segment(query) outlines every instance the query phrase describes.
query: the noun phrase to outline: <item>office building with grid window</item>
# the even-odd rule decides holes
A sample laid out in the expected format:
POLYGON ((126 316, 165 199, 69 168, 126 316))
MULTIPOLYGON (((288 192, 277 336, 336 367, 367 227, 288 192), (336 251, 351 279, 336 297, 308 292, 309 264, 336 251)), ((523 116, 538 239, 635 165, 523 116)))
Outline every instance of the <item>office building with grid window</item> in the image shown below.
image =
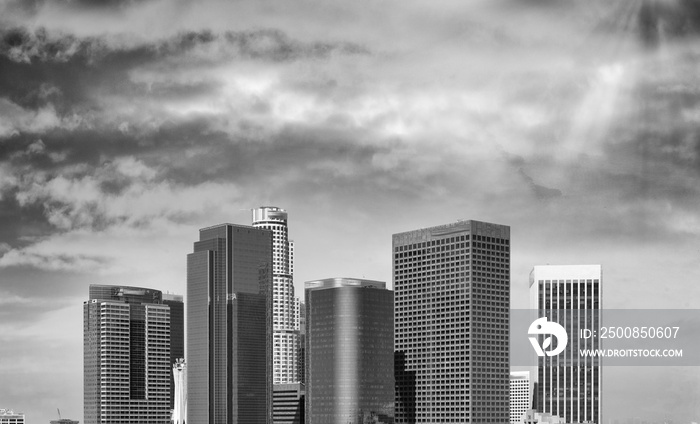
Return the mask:
POLYGON ((569 336, 567 345, 564 351, 558 355, 538 357, 535 398, 537 411, 559 417, 566 423, 591 423, 602 424, 602 369, 599 358, 587 357, 579 358, 579 349, 595 349, 600 348, 598 337, 584 339, 570 336, 578 334, 579 328, 598 328, 601 324, 602 292, 602 267, 598 265, 549 265, 534 267, 530 275, 530 288, 531 308, 537 311, 538 317, 548 317, 548 321, 555 321, 564 326, 569 336))
POLYGON ((306 424, 393 424, 395 392, 394 378, 393 325, 393 292, 386 289, 384 282, 360 279, 332 278, 305 283, 306 326, 306 424))
POLYGON ((163 304, 161 291, 151 289, 125 286, 89 285, 89 299, 84 305, 84 423, 89 424, 124 422, 135 422, 147 424, 168 424, 170 420, 170 315, 169 306, 163 304))
POLYGON ((509 423, 509 323, 510 289, 510 230, 508 226, 476 221, 460 221, 455 223, 395 234, 392 243, 395 304, 394 312, 395 322, 396 423, 509 423))
POLYGON ((510 373, 510 424, 516 424, 523 423, 526 412, 532 409, 532 393, 530 381, 530 373, 527 371, 518 371, 510 373))
POLYGON ((187 397, 187 423, 207 424, 254 423, 272 423, 272 237, 272 231, 247 226, 222 224, 200 230, 200 240, 194 243, 194 252, 187 256, 187 397))

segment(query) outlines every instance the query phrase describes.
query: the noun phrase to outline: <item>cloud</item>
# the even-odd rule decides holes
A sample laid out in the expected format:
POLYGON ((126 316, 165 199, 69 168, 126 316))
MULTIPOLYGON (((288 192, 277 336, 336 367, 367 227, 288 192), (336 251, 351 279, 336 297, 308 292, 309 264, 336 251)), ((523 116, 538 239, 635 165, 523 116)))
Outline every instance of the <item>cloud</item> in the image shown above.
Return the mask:
POLYGON ((21 132, 42 133, 55 128, 65 125, 70 127, 72 124, 63 120, 57 116, 55 109, 51 106, 43 107, 37 110, 26 109, 12 102, 5 98, 0 97, 0 113, 2 117, 0 119, 0 139, 12 136, 17 135, 21 132))

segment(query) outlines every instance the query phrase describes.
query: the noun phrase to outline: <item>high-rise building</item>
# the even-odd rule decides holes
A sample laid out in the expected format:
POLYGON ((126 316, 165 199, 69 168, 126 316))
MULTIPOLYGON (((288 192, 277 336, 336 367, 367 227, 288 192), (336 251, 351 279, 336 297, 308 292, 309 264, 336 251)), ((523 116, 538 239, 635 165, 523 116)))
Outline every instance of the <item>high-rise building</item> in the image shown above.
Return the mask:
MULTIPOLYGON (((170 363, 171 367, 178 363, 178 359, 184 359, 184 309, 183 296, 169 293, 162 294, 163 304, 168 305, 170 309, 170 338, 171 342, 170 357, 170 363)), ((175 386, 174 375, 171 374, 170 389, 170 409, 174 409, 175 392, 175 386)))
POLYGON ((147 424, 166 424, 170 422, 170 308, 162 302, 162 292, 153 289, 124 286, 90 285, 88 302, 84 302, 84 420, 86 424, 122 422, 137 422, 147 424))
POLYGON ((579 349, 599 349, 598 338, 583 339, 570 336, 578 334, 579 328, 598 328, 600 323, 600 313, 602 305, 602 267, 598 265, 584 265, 550 266, 534 266, 530 276, 531 308, 538 311, 538 317, 545 317, 564 326, 569 336, 565 350, 558 355, 538 357, 538 363, 536 379, 536 410, 541 413, 548 413, 561 418, 566 423, 581 423, 586 422, 602 424, 602 369, 599 358, 585 357, 579 358, 579 349))
POLYGON ((293 273, 293 243, 288 239, 287 213, 284 209, 268 206, 263 206, 252 211, 253 227, 266 229, 273 232, 273 346, 273 384, 286 384, 299 382, 298 367, 299 323, 299 301, 294 296, 293 273))
POLYGON ((396 423, 509 423, 509 371, 510 231, 508 226, 475 221, 460 221, 455 223, 401 233, 393 235, 393 261, 396 370, 396 423))
POLYGON ((25 414, 21 413, 16 413, 9 409, 0 409, 0 424, 25 424, 25 414))
POLYGON ((185 424, 187 415, 187 374, 186 363, 184 359, 177 359, 172 371, 173 372, 174 390, 172 414, 172 424, 185 424))
POLYGON ((187 423, 202 424, 271 423, 272 417, 272 299, 273 253, 272 232, 254 227, 229 224, 222 224, 200 230, 200 240, 194 243, 194 252, 187 256, 187 374, 187 423))
POLYGON ((304 424, 305 420, 305 388, 303 384, 295 383, 285 384, 274 385, 273 412, 273 420, 274 424, 304 424))
POLYGON ((384 282, 359 279, 337 278, 305 282, 306 322, 306 424, 393 424, 394 416, 393 291, 386 290, 384 282))
POLYGON ((306 370, 305 363, 306 354, 305 356, 306 342, 306 314, 305 303, 301 302, 299 304, 299 326, 300 330, 299 339, 299 344, 298 352, 299 350, 298 361, 299 381, 303 384, 305 384, 306 378, 305 374, 306 370))
POLYGON ((532 409, 532 394, 530 380, 530 373, 527 371, 510 372, 510 424, 519 424, 524 422, 524 417, 527 412, 532 409))

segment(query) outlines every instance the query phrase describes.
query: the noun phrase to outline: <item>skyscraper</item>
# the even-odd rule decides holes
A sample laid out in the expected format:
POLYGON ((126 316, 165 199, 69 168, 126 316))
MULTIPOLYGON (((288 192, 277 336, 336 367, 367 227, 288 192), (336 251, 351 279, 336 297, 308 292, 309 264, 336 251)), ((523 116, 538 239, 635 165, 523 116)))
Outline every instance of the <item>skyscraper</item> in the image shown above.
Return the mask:
POLYGON ((532 397, 530 379, 530 373, 527 371, 519 371, 517 372, 511 372, 510 377, 510 423, 513 424, 523 423, 523 418, 527 411, 532 409, 532 397))
POLYGON ((194 243, 194 252, 187 256, 187 367, 188 371, 187 386, 187 423, 206 424, 271 423, 272 415, 272 267, 272 231, 247 226, 222 224, 200 230, 200 240, 194 243))
POLYGON ((510 230, 508 226, 475 221, 460 221, 455 223, 396 234, 393 238, 393 271, 395 300, 396 400, 396 423, 509 423, 509 312, 510 290, 510 230))
POLYGON ((299 301, 294 296, 293 273, 293 242, 288 240, 287 213, 284 209, 268 206, 264 206, 252 211, 253 227, 262 228, 272 231, 273 235, 273 343, 273 384, 285 384, 299 382, 298 367, 299 327, 299 301))
POLYGON ((384 282, 359 279, 335 278, 305 282, 307 375, 306 382, 306 424, 361 424, 365 423, 394 424, 393 330, 393 291, 386 290, 384 282))
POLYGON ((299 339, 299 346, 298 350, 299 352, 298 359, 299 381, 304 385, 306 381, 305 371, 306 369, 305 365, 306 333, 306 310, 305 303, 301 302, 299 304, 299 326, 300 330, 299 339))
POLYGON ((170 308, 162 303, 162 292, 152 289, 124 286, 89 285, 89 301, 84 302, 84 423, 91 424, 121 422, 137 422, 147 424, 166 424, 170 422, 170 308))
MULTIPOLYGON (((169 306, 170 310, 170 338, 171 342, 170 357, 170 363, 171 367, 177 364, 179 359, 184 359, 184 309, 183 296, 174 294, 166 293, 162 295, 163 303, 169 306)), ((170 409, 174 409, 175 393, 175 386, 174 375, 171 373, 170 384, 170 409)))
POLYGON ((304 385, 299 383, 292 383, 290 384, 282 384, 274 385, 273 414, 273 418, 274 424, 304 424, 305 420, 305 394, 304 385))
POLYGON ((560 355, 539 357, 536 380, 536 410, 542 413, 549 413, 571 423, 586 422, 602 424, 602 392, 601 388, 602 376, 602 369, 599 358, 586 357, 578 358, 579 349, 599 349, 598 338, 582 339, 570 335, 577 335, 579 328, 599 328, 602 303, 602 269, 600 265, 571 265, 567 266, 535 266, 530 275, 530 285, 531 307, 538 311, 538 317, 547 316, 549 321, 555 321, 564 326, 569 336, 567 346, 560 355))

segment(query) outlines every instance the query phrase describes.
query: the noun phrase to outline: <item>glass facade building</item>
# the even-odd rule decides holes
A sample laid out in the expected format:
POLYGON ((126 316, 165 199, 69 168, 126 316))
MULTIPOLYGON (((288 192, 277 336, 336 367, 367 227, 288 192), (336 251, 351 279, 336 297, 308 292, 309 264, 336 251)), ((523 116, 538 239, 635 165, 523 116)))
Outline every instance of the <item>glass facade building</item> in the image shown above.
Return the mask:
POLYGON ((162 292, 152 289, 124 286, 91 285, 89 289, 89 300, 84 303, 84 423, 89 424, 126 422, 135 422, 147 424, 166 424, 170 422, 170 309, 162 301, 162 292))
POLYGON ((579 357, 579 349, 600 349, 599 338, 595 337, 588 339, 570 336, 578 334, 579 328, 598 328, 601 324, 602 294, 602 267, 598 265, 548 265, 534 267, 530 275, 530 286, 531 308, 537 311, 537 317, 548 317, 548 321, 555 321, 564 326, 569 336, 565 350, 560 355, 539 357, 536 376, 536 410, 541 413, 546 413, 561 417, 566 423, 602 423, 602 366, 598 357, 579 357))
POLYGON ((393 292, 385 289, 385 282, 357 279, 337 278, 305 282, 306 331, 306 424, 394 424, 393 292))
POLYGON ((509 423, 510 231, 508 226, 471 220, 401 233, 393 235, 393 271, 395 302, 396 406, 396 423, 509 423))
POLYGON ((272 231, 247 226, 222 224, 200 230, 200 240, 194 243, 194 253, 187 256, 187 370, 187 422, 201 424, 272 423, 272 231))

